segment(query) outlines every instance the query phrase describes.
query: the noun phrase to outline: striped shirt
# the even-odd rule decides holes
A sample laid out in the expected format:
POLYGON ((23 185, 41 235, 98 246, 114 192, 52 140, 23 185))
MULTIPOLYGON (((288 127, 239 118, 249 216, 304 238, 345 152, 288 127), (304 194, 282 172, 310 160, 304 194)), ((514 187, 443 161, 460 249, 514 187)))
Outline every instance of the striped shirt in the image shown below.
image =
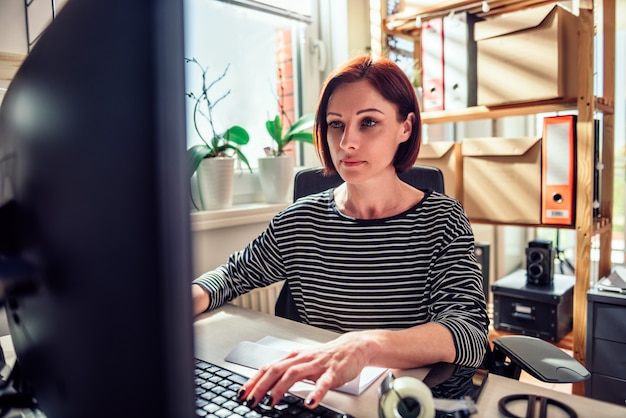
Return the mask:
POLYGON ((275 216, 266 230, 241 251, 231 255, 227 263, 201 276, 194 281, 209 292, 211 303, 208 309, 213 309, 251 290, 282 280, 288 281, 301 318, 304 323, 339 332, 368 329, 403 329, 431 321, 442 324, 449 329, 454 339, 457 355, 455 363, 474 367, 480 364, 485 354, 488 324, 480 269, 475 257, 473 232, 464 210, 457 200, 429 190, 422 201, 405 212, 385 219, 365 220, 355 219, 341 214, 335 205, 331 190, 302 198, 275 216))

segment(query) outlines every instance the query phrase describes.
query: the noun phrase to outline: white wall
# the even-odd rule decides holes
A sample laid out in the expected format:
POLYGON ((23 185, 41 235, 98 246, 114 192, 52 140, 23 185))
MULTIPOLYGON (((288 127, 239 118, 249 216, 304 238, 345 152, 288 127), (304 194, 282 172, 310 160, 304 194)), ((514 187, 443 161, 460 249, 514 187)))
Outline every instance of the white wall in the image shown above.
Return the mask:
MULTIPOLYGON (((25 56, 28 52, 28 42, 35 40, 51 21, 53 16, 52 3, 50 0, 32 0, 28 9, 26 9, 24 0, 0 0, 0 54, 12 54, 25 56), (28 33, 26 27, 26 16, 28 16, 29 28, 28 33)), ((10 81, 9 77, 0 76, 0 104, 10 81)), ((54 3, 56 7, 56 14, 66 4, 67 0, 56 0, 54 3)), ((1 67, 0 74, 5 74, 1 67)))
POLYGON ((256 204, 252 204, 241 207, 236 207, 222 211, 212 211, 196 212, 191 215, 192 243, 194 254, 193 274, 195 278, 205 272, 213 269, 226 262, 230 254, 242 249, 262 232, 266 229, 271 218, 279 211, 285 208, 288 204, 274 204, 270 205, 256 204))
MULTIPOLYGON (((24 0, 0 0, 0 53, 26 55, 27 49, 24 20, 24 0)), ((10 73, 9 64, 5 62, 6 70, 0 71, 0 74, 8 74, 0 77, 0 105, 10 82, 8 73, 10 73)))
POLYGON ((197 231, 193 231, 192 237, 193 259, 193 277, 197 277, 203 273, 216 268, 227 261, 230 254, 242 249, 268 227, 268 222, 263 221, 249 224, 229 227, 197 231))

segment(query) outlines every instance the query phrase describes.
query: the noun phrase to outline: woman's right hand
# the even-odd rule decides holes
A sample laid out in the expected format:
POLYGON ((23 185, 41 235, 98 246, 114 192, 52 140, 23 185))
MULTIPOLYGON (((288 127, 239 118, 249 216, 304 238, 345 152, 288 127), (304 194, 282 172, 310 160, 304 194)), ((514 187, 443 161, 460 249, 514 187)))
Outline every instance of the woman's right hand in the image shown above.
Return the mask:
POLYGON ((262 402, 272 407, 279 401, 292 385, 299 381, 309 380, 315 382, 315 386, 305 400, 305 406, 312 409, 317 407, 328 391, 341 386, 357 377, 364 367, 368 365, 367 347, 371 345, 370 339, 367 331, 347 333, 328 343, 308 349, 293 352, 277 362, 260 368, 258 372, 244 384, 239 394, 240 399, 246 401, 251 408, 262 402))

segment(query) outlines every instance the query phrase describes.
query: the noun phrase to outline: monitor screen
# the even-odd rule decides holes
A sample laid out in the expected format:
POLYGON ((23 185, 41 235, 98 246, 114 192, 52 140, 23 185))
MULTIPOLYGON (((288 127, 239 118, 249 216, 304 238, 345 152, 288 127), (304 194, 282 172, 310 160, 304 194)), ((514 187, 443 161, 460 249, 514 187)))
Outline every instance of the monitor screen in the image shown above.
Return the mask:
POLYGON ((9 86, 0 109, 0 297, 5 305, 12 339, 23 379, 19 385, 25 393, 33 395, 46 417, 193 417, 193 321, 190 287, 192 276, 185 127, 183 0, 69 0, 35 45, 9 86))

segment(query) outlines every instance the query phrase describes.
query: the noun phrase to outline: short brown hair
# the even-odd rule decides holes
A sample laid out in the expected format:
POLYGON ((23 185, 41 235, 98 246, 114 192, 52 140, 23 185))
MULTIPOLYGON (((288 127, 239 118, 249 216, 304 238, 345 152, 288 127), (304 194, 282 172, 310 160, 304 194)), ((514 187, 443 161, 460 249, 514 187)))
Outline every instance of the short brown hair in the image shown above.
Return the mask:
POLYGON ((352 59, 336 69, 329 77, 324 84, 317 108, 314 132, 314 141, 315 147, 324 167, 324 173, 328 175, 338 172, 331 159, 327 138, 327 129, 326 114, 330 97, 339 86, 359 81, 364 79, 373 87, 387 100, 395 104, 398 110, 398 121, 404 121, 412 111, 416 116, 411 134, 408 140, 400 144, 394 157, 393 163, 397 173, 404 172, 414 165, 419 151, 421 140, 421 121, 416 93, 410 81, 403 71, 391 60, 384 58, 373 59, 370 55, 362 55, 352 59))

